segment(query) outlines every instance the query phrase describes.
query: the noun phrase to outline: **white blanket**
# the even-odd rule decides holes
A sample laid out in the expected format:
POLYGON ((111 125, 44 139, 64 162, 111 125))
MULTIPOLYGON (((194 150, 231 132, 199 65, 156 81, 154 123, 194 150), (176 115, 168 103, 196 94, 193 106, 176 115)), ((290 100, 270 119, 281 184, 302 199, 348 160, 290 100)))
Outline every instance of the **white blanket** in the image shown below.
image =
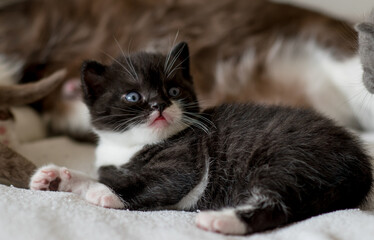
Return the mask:
MULTIPOLYGON (((0 240, 9 240, 78 239, 99 240, 134 239, 142 240, 175 239, 182 240, 219 239, 294 240, 374 240, 374 211, 370 210, 364 211, 356 209, 339 211, 319 216, 282 228, 264 233, 241 237, 226 236, 208 232, 198 229, 194 224, 195 213, 176 211, 164 211, 144 212, 106 209, 89 204, 76 195, 69 193, 33 191, 13 188, 0 185, 0 240)), ((59 165, 92 172, 93 146, 75 143, 65 138, 56 138, 29 144, 22 147, 21 152, 39 165, 45 164, 51 161, 59 165)))

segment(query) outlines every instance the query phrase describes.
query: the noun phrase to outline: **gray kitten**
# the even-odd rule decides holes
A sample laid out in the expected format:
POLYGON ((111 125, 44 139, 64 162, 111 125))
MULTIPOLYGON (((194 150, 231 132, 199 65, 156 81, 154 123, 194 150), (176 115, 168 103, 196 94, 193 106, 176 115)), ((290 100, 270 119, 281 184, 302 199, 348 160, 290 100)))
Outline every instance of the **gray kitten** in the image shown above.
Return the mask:
POLYGON ((374 11, 370 17, 368 22, 364 22, 357 25, 356 29, 359 33, 359 53, 363 67, 364 72, 363 77, 363 81, 365 86, 369 92, 374 93, 374 11))

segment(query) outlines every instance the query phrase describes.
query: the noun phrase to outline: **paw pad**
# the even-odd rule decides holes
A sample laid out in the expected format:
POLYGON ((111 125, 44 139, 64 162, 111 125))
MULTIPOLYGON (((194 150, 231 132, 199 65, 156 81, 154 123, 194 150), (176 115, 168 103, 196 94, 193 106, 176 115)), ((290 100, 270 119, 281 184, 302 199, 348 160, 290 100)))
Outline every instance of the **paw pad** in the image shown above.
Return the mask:
POLYGON ((62 168, 54 166, 48 166, 40 169, 32 176, 30 184, 30 189, 35 190, 40 190, 57 191, 61 189, 59 189, 61 181, 66 181, 71 179, 71 175, 69 171, 66 168, 62 168))

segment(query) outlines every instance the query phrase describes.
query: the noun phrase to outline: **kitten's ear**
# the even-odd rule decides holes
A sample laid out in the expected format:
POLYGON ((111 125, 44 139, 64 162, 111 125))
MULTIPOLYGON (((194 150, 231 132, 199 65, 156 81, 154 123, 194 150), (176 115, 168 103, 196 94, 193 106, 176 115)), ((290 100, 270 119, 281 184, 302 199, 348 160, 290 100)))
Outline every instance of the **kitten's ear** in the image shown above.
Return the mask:
POLYGON ((366 33, 371 35, 374 36, 374 24, 370 23, 363 22, 365 23, 361 23, 355 26, 356 30, 360 32, 366 33))
POLYGON ((374 94, 374 24, 369 22, 359 23, 355 28, 359 33, 359 53, 364 72, 363 77, 363 83, 366 88, 370 93, 374 94))
POLYGON ((106 66, 94 61, 86 61, 82 64, 81 71, 81 78, 82 88, 84 99, 87 105, 92 106, 92 105, 100 95, 104 93, 104 85, 106 80, 104 76, 105 72, 106 72, 107 68, 106 66))
POLYGON ((172 50, 170 56, 170 60, 173 65, 170 70, 171 71, 176 68, 180 68, 184 77, 188 79, 191 79, 190 71, 189 52, 188 44, 185 42, 179 42, 172 50), (175 62, 172 60, 176 60, 175 62))

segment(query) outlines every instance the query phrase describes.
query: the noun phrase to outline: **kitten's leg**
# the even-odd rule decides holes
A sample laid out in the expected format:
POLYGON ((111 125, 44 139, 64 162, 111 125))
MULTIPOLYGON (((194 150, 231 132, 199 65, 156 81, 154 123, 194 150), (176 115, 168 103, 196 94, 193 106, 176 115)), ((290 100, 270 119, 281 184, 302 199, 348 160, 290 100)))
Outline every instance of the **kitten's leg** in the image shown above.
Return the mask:
POLYGON ((196 218, 196 223, 198 227, 208 231, 219 232, 219 233, 240 235, 263 231, 268 229, 272 229, 276 227, 281 226, 287 223, 287 209, 282 202, 275 198, 271 198, 267 196, 254 195, 249 199, 247 204, 236 207, 237 208, 226 209, 219 211, 205 211, 198 214, 196 218))
POLYGON ((60 167, 53 165, 49 165, 38 169, 36 173, 32 177, 30 183, 30 189, 35 190, 60 191, 65 192, 71 192, 79 195, 92 204, 109 208, 123 208, 124 204, 118 196, 112 192, 112 190, 103 184, 100 183, 81 172, 70 170, 64 167, 60 167))

